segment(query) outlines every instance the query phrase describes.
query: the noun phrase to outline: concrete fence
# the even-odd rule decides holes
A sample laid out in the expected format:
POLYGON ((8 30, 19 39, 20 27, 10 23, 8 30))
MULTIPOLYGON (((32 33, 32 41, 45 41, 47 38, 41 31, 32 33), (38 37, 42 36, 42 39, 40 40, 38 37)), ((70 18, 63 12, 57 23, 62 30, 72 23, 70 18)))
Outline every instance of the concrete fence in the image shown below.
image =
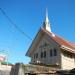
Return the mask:
POLYGON ((75 69, 69 71, 63 70, 65 71, 61 70, 58 70, 58 72, 56 68, 56 70, 50 67, 41 66, 33 65, 26 65, 18 63, 16 65, 15 63, 15 67, 14 65, 11 69, 10 75, 75 75, 75 69))
POLYGON ((11 75, 57 75, 53 69, 53 71, 49 69, 51 68, 42 66, 32 65, 26 65, 18 63, 16 65, 12 67, 10 74, 11 75))
POLYGON ((5 65, 0 65, 0 75, 10 75, 11 67, 13 66, 5 65))

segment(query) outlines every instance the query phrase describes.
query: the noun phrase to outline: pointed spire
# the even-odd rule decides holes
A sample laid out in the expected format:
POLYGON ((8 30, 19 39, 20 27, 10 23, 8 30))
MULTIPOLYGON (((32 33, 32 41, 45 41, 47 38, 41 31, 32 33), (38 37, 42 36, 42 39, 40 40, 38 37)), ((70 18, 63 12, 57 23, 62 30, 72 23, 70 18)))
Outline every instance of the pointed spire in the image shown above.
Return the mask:
POLYGON ((46 7, 46 16, 45 21, 48 22, 49 21, 48 16, 48 11, 46 7))
POLYGON ((49 31, 50 32, 51 32, 50 21, 49 23, 48 15, 48 11, 46 7, 46 14, 44 23, 43 28, 49 31))

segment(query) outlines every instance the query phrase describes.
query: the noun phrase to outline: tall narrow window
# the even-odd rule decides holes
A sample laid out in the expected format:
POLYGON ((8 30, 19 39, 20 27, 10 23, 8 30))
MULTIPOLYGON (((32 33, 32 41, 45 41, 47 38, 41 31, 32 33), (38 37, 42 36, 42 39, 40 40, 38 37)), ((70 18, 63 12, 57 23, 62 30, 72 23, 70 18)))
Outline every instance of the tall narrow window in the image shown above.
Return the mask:
POLYGON ((52 57, 52 53, 53 55, 52 50, 52 49, 50 49, 50 57, 52 57))
POLYGON ((35 53, 34 55, 34 60, 35 58, 35 53))
POLYGON ((38 58, 38 53, 36 53, 36 58, 38 58))
POLYGON ((57 56, 57 51, 54 47, 54 56, 57 56))
POLYGON ((44 58, 46 58, 46 51, 44 51, 44 58))
POLYGON ((41 58, 43 58, 43 52, 41 52, 41 58))

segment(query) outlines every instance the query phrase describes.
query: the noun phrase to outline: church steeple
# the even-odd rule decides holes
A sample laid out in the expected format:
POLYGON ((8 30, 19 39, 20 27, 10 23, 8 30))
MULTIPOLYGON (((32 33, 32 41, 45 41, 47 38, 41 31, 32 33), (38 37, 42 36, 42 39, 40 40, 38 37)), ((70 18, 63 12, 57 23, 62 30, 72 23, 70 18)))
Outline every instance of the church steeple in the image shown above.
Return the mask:
POLYGON ((49 23, 48 15, 48 11, 46 7, 46 13, 45 20, 43 26, 43 28, 49 31, 50 32, 51 32, 50 21, 49 23))

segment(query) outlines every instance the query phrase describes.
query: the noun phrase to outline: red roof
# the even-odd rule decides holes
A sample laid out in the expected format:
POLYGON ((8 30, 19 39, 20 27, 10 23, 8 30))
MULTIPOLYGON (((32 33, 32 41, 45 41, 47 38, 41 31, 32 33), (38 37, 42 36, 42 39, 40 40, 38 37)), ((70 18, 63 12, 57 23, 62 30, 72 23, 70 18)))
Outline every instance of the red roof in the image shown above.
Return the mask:
POLYGON ((62 45, 72 49, 73 50, 75 50, 75 44, 63 39, 63 38, 60 37, 52 33, 51 33, 43 28, 42 27, 42 31, 49 35, 52 39, 60 45, 62 45), (54 35, 56 36, 53 36, 54 35))

